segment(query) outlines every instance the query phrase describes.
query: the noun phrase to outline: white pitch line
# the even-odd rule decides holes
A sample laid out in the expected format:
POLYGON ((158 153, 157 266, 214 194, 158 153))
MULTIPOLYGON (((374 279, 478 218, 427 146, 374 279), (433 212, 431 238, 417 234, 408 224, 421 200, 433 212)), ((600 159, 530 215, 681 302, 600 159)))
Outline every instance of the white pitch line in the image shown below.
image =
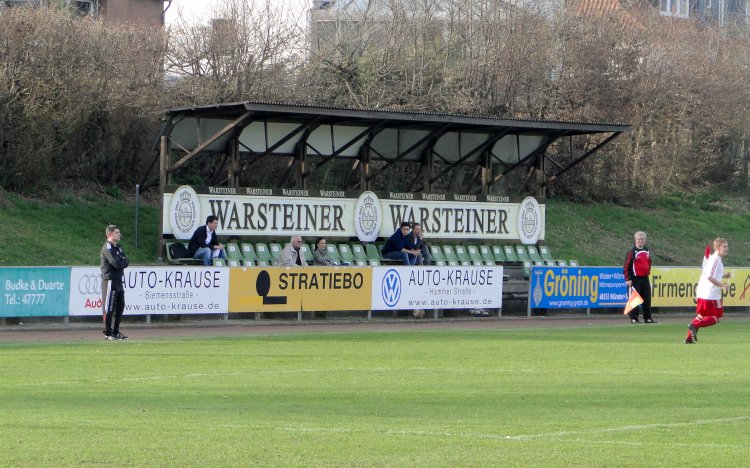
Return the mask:
POLYGON ((520 435, 514 436, 504 436, 508 440, 528 440, 544 438, 566 437, 574 435, 582 435, 601 434, 618 432, 641 431, 647 429, 681 427, 685 426, 734 423, 750 420, 750 416, 739 416, 731 418, 703 419, 692 421, 673 423, 659 423, 639 425, 632 425, 608 428, 595 429, 584 431, 565 431, 545 433, 520 435))
MULTIPOLYGON (((530 441, 542 439, 566 438, 572 436, 602 434, 621 432, 641 431, 645 429, 666 428, 700 425, 737 423, 749 420, 750 416, 740 416, 731 418, 703 419, 692 421, 672 423, 659 423, 639 425, 631 425, 582 431, 565 431, 519 435, 515 436, 498 434, 469 432, 431 431, 401 430, 357 430, 340 427, 323 428, 305 427, 282 427, 246 425, 220 425, 216 427, 238 429, 277 430, 287 432, 310 433, 353 433, 357 432, 378 433, 387 435, 404 436, 450 437, 465 438, 477 438, 502 441, 530 441)), ((677 444, 670 442, 668 446, 677 446, 694 447, 701 446, 709 448, 746 448, 743 446, 727 444, 703 443, 692 443, 677 444)), ((571 441, 576 442, 629 445, 661 445, 657 443, 650 443, 619 441, 590 441, 576 438, 571 441)))

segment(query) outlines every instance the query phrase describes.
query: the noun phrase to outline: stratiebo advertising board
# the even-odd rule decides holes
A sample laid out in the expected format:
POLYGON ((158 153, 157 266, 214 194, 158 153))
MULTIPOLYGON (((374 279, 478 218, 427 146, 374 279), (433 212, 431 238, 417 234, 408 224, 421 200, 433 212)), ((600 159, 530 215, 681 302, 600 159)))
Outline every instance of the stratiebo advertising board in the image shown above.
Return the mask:
POLYGON ((499 266, 470 266, 420 267, 395 266, 393 267, 373 267, 372 310, 437 309, 502 308, 502 298, 503 268, 499 266))
POLYGON ((229 312, 269 312, 370 310, 370 294, 372 287, 370 268, 348 267, 307 267, 303 268, 287 267, 251 268, 231 268, 230 277, 229 312))
MULTIPOLYGON (((229 269, 222 267, 147 267, 131 266, 125 270, 124 284, 125 288, 125 315, 191 314, 228 313, 227 301, 229 286, 229 269)), ((69 315, 102 315, 101 281, 100 269, 91 267, 71 268, 69 315)))

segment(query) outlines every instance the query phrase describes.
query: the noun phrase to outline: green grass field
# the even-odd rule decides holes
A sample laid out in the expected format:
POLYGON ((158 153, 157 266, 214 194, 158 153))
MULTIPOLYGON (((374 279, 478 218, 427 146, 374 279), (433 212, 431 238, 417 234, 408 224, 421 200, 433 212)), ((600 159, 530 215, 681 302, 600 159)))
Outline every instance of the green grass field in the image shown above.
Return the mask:
POLYGON ((282 335, 56 343, 0 343, 0 401, 3 408, 0 423, 0 466, 292 466, 746 466, 750 427, 750 321, 727 322, 701 332, 699 345, 681 345, 684 324, 645 326, 585 326, 562 329, 514 329, 479 331, 422 331, 338 333, 295 333, 282 335))

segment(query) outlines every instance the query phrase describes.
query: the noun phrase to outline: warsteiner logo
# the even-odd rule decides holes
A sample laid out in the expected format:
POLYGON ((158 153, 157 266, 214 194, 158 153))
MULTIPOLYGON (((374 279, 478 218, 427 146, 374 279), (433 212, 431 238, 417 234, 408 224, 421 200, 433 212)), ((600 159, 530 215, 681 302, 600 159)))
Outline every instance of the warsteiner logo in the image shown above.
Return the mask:
POLYGON ((527 197, 520 204, 517 221, 518 229, 518 236, 523 244, 534 244, 538 241, 544 222, 542 216, 541 208, 535 198, 531 197, 527 197))
POLYGON ((383 217, 380 202, 377 196, 373 192, 367 191, 361 194, 358 199, 355 208, 354 220, 355 230, 360 241, 365 242, 372 242, 376 240, 380 229, 383 217))
POLYGON ((198 196, 194 190, 189 186, 181 186, 174 192, 170 205, 170 223, 174 236, 179 239, 189 239, 196 228, 200 217, 200 208, 198 196))

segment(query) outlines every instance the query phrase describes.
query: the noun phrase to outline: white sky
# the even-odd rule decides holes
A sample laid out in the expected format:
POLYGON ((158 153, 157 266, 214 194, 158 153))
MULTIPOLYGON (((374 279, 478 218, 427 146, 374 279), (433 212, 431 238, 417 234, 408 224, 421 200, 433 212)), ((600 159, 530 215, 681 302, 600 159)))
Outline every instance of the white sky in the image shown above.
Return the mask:
MULTIPOLYGON (((180 13, 191 22, 208 23, 211 18, 211 11, 229 0, 172 0, 171 5, 166 13, 166 21, 167 25, 171 24, 180 13)), ((312 0, 246 0, 250 4, 262 5, 269 1, 273 7, 282 6, 285 11, 291 16, 298 18, 305 18, 307 11, 312 4, 312 0)))

